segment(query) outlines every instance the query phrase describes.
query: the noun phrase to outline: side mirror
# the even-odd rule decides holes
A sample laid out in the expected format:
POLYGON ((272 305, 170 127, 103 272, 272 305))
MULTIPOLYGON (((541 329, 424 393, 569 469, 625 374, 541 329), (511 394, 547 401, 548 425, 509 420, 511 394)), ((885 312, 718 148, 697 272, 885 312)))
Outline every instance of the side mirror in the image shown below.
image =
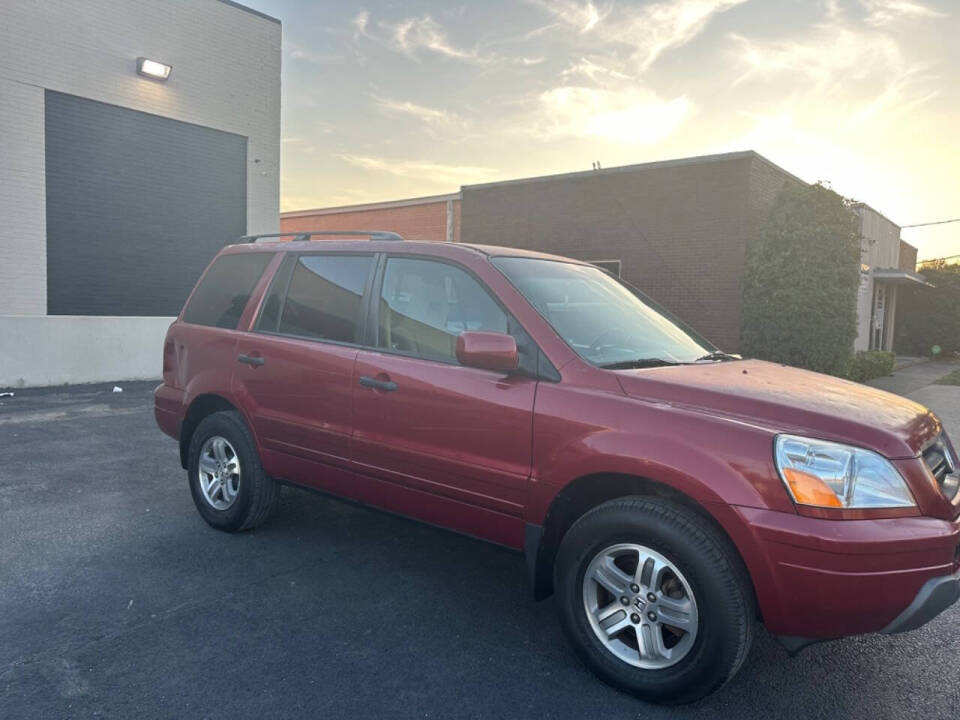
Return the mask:
POLYGON ((515 338, 508 334, 492 332, 466 331, 460 334, 457 339, 456 348, 456 356, 461 365, 482 369, 507 372, 516 370, 519 362, 517 346, 515 338))

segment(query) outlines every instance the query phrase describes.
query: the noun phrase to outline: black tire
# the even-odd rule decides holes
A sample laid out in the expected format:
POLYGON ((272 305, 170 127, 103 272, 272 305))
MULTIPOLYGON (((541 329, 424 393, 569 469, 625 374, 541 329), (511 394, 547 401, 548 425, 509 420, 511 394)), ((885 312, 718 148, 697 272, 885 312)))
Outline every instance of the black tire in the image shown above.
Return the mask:
POLYGON ((579 657, 596 675, 609 684, 649 702, 672 705, 693 702, 719 689, 734 676, 748 656, 756 621, 755 601, 749 579, 741 560, 726 538, 705 520, 684 506, 657 498, 632 496, 616 499, 597 506, 578 519, 563 538, 555 561, 555 592, 560 620, 564 631, 579 657), (591 561, 602 551, 623 542, 644 545, 669 559, 688 581, 696 598, 698 626, 690 651, 677 664, 661 669, 642 669, 620 659, 604 645, 592 628, 584 604, 583 580, 591 561))
POLYGON ((279 485, 264 473, 253 439, 242 417, 236 411, 224 411, 210 414, 199 423, 190 441, 188 460, 188 480, 193 500, 199 513, 208 524, 217 529, 229 532, 237 532, 254 528, 264 523, 275 507, 279 492, 279 485), (241 471, 236 499, 231 506, 219 511, 204 498, 200 485, 199 466, 201 449, 206 441, 213 436, 220 436, 226 439, 235 451, 240 463, 241 471))

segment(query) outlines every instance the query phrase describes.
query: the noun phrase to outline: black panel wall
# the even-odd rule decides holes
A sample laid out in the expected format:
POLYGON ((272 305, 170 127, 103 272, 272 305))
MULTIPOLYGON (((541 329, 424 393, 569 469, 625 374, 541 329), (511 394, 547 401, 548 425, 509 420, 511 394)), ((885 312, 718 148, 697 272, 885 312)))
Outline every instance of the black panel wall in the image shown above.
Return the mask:
POLYGON ((161 316, 178 314, 197 278, 218 249, 246 232, 246 137, 46 90, 47 312, 52 315, 106 315, 161 316))

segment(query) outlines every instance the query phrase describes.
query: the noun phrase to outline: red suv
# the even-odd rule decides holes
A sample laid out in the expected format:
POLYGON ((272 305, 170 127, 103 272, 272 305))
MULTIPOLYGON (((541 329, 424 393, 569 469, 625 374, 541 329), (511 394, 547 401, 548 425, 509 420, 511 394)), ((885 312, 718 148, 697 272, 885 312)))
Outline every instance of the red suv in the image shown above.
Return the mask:
POLYGON ((267 518, 284 483, 322 490, 523 551, 537 599, 554 593, 563 629, 581 659, 608 683, 654 702, 681 703, 702 697, 726 683, 745 661, 758 620, 792 652, 813 641, 860 633, 894 633, 916 628, 947 608, 960 595, 960 477, 956 452, 933 413, 906 399, 828 376, 725 354, 646 297, 597 267, 582 262, 508 248, 404 241, 391 233, 361 233, 370 239, 312 241, 310 232, 283 243, 264 236, 226 248, 212 261, 165 338, 162 383, 155 391, 155 416, 162 430, 178 440, 195 505, 208 524, 228 532, 254 528, 267 518))

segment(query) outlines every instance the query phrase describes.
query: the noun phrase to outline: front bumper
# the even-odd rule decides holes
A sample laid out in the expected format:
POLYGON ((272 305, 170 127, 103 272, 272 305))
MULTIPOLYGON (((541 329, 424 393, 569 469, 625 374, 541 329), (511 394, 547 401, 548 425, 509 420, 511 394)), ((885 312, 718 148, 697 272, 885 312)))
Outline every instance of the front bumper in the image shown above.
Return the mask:
POLYGON ((879 632, 886 634, 893 634, 917 629, 931 620, 960 599, 960 570, 956 570, 952 575, 932 578, 925 583, 910 604, 890 623, 879 632))
POLYGON ((910 517, 876 520, 825 520, 754 508, 739 507, 735 509, 752 534, 751 552, 743 554, 754 582, 763 620, 771 634, 809 641, 873 632, 901 632, 921 626, 955 601, 960 593, 960 522, 928 517, 910 517))

